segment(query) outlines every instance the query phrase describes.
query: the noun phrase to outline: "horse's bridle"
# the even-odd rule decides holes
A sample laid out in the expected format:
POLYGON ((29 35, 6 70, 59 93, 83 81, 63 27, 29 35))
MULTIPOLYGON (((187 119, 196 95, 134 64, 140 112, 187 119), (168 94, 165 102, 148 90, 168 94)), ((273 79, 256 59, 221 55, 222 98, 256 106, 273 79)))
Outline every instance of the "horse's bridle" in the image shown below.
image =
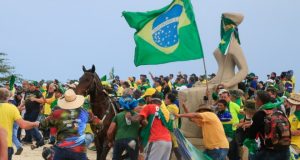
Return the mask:
MULTIPOLYGON (((106 110, 104 115, 101 120, 101 122, 105 121, 107 116, 110 112, 109 111, 112 106, 115 116, 117 113, 117 111, 114 104, 113 103, 111 99, 104 89, 102 87, 101 89, 104 93, 104 94, 108 96, 107 99, 108 97, 109 102, 109 106, 106 110)), ((94 72, 93 74, 93 78, 92 82, 89 86, 87 90, 85 92, 86 95, 89 95, 94 88, 95 90, 95 94, 99 93, 98 92, 97 88, 96 87, 97 83, 96 76, 97 76, 94 72)), ((100 133, 103 129, 103 127, 102 124, 99 130, 100 130, 100 133)), ((92 104, 91 101, 90 104, 92 104)))
MULTIPOLYGON (((88 85, 88 89, 85 91, 85 95, 90 95, 88 94, 92 92, 91 91, 96 87, 96 81, 95 76, 96 76, 94 72, 93 74, 93 79, 89 86, 88 85)), ((96 88, 96 92, 97 94, 97 90, 96 88)))

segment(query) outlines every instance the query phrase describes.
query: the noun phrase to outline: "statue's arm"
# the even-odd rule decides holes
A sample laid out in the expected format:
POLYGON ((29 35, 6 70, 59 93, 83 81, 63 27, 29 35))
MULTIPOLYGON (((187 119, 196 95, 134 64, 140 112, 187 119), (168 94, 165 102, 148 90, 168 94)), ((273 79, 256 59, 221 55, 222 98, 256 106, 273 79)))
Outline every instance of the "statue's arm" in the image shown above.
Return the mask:
POLYGON ((235 49, 236 51, 232 54, 231 55, 233 58, 233 60, 237 67, 239 71, 236 74, 231 80, 224 84, 228 88, 230 88, 236 85, 244 80, 248 73, 248 66, 246 60, 246 59, 240 46, 238 44, 235 49))

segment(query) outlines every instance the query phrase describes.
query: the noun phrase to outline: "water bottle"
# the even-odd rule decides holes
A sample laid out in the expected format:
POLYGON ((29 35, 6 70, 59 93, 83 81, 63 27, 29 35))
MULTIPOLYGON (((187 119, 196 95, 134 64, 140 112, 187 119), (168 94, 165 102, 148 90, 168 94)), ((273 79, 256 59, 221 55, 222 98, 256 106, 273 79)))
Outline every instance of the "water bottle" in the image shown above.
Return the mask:
POLYGON ((126 123, 127 125, 131 125, 131 120, 130 120, 126 117, 125 116, 126 123))

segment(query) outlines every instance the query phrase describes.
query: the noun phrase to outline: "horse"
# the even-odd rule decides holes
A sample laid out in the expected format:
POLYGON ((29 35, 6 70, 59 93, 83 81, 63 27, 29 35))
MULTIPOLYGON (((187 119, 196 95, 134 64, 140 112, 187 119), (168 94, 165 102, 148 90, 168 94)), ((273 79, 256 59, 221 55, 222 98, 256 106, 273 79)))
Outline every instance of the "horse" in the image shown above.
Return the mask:
POLYGON ((76 88, 76 93, 85 96, 89 95, 90 99, 91 109, 94 115, 98 117, 102 121, 103 125, 99 128, 101 129, 95 127, 91 125, 92 131, 94 132, 95 138, 94 140, 97 152, 97 160, 106 160, 106 157, 110 149, 109 145, 108 144, 107 131, 111 122, 113 118, 117 113, 117 111, 113 101, 108 95, 103 86, 99 77, 95 71, 95 66, 93 65, 91 69, 87 70, 84 65, 82 68, 84 73, 79 80, 79 84, 76 88))

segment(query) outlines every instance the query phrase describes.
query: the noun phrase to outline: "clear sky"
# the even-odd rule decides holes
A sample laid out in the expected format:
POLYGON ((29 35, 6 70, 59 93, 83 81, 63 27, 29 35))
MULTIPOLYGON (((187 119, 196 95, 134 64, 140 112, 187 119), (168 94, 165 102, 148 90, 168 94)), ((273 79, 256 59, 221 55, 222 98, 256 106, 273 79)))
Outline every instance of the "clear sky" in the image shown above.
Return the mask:
MULTIPOLYGON (((7 53, 11 63, 16 67, 16 73, 22 74, 23 78, 36 80, 57 78, 63 81, 70 79, 78 79, 82 74, 81 66, 85 64, 88 69, 94 64, 99 75, 108 74, 111 68, 115 66, 115 71, 123 80, 132 75, 137 76, 142 73, 152 72, 156 75, 173 73, 175 74, 179 71, 186 73, 204 74, 203 64, 202 60, 197 60, 185 62, 177 62, 161 65, 135 67, 133 61, 135 44, 133 38, 135 30, 130 28, 121 15, 122 11, 147 11, 161 8, 171 2, 171 0, 112 0, 108 1, 98 0, 29 0, 23 1, 19 0, 0 0, 0 52, 7 53)), ((198 0, 191 0, 192 2, 207 64, 208 73, 217 72, 217 65, 212 53, 220 42, 220 17, 223 12, 240 12, 244 14, 245 18, 239 29, 241 43, 251 71, 257 73, 263 80, 270 72, 275 71, 279 74, 283 71, 293 69, 300 80, 300 58, 299 53, 300 39, 300 0, 294 0, 198 0)))

